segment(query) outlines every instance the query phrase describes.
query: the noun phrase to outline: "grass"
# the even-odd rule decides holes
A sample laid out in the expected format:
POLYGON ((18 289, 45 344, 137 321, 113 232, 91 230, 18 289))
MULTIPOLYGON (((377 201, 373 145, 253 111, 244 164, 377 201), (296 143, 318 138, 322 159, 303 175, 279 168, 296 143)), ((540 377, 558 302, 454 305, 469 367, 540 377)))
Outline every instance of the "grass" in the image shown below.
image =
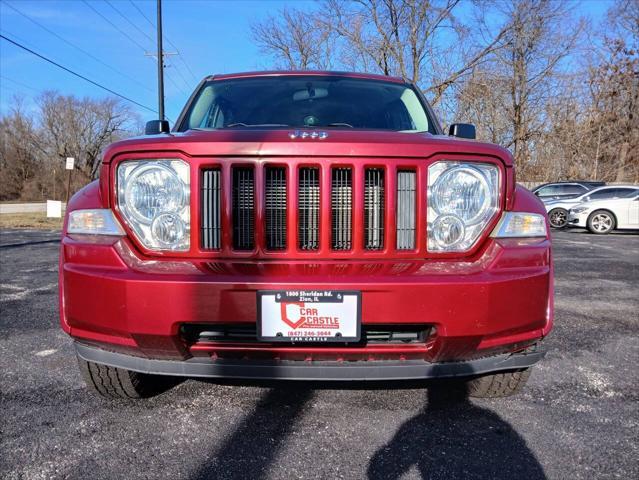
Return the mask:
POLYGON ((0 228, 23 228, 46 229, 62 229, 63 218, 47 218, 45 212, 35 212, 33 213, 5 214, 0 215, 0 228))

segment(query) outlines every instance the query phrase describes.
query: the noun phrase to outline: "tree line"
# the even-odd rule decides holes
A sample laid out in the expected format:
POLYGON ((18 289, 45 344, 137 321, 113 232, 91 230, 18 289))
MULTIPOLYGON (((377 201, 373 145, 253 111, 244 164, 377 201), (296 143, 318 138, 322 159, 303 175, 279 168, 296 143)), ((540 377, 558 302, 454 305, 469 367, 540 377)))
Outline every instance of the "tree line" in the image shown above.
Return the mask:
MULTIPOLYGON (((459 120, 476 124, 479 139, 503 145, 514 154, 520 181, 551 181, 567 179, 585 179, 639 183, 639 0, 615 0, 604 18, 587 21, 580 17, 577 2, 562 0, 319 0, 296 8, 286 8, 252 24, 250 35, 273 68, 365 71, 403 77, 417 85, 433 105, 445 125, 459 120)), ((0 118, 0 200, 63 198, 66 176, 64 158, 75 157, 77 166, 73 183, 73 191, 98 175, 101 151, 111 142, 142 132, 141 119, 128 105, 117 99, 84 99, 47 91, 35 99, 35 109, 28 109, 17 98, 8 112, 0 118)))
POLYGON ((65 169, 65 159, 72 156, 75 160, 71 189, 76 190, 98 176, 102 150, 113 141, 128 137, 141 131, 140 117, 128 106, 117 98, 93 99, 87 98, 81 99, 71 95, 63 95, 52 91, 45 92, 36 98, 34 108, 27 108, 23 100, 15 97, 8 112, 0 118, 0 201, 12 200, 41 201, 48 199, 63 200, 66 193, 67 173, 65 169))
POLYGON ((606 17, 587 21, 579 15, 580 2, 565 0, 319 0, 307 8, 286 8, 252 25, 252 38, 277 69, 341 69, 379 73, 402 77, 414 83, 423 91, 445 124, 458 120, 477 124, 479 139, 499 144, 511 150, 517 163, 519 180, 550 181, 565 179, 588 179, 639 182, 639 0, 618 0, 610 3, 606 17))

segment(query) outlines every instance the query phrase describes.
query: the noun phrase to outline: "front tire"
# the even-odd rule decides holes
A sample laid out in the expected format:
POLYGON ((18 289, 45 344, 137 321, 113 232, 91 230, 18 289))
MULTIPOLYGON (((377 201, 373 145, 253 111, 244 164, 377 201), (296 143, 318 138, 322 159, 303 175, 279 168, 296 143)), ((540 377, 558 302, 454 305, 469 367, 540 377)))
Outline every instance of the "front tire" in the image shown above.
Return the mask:
POLYGON ((171 377, 166 377, 141 373, 86 361, 78 357, 80 371, 87 386, 104 397, 112 399, 138 399, 151 397, 163 392, 172 387, 177 382, 171 377))
POLYGON ((560 229, 566 227, 568 223, 568 211, 563 208, 554 208, 548 213, 549 221, 552 227, 560 229))
POLYGON ((607 234, 613 230, 616 226, 616 222, 615 218, 612 213, 606 210, 595 210, 588 218, 587 227, 590 232, 594 234, 607 234))
POLYGON ((468 395, 472 397, 481 398, 497 398, 510 396, 519 392, 525 385, 531 373, 531 367, 523 369, 517 370, 485 375, 472 379, 466 383, 468 395))

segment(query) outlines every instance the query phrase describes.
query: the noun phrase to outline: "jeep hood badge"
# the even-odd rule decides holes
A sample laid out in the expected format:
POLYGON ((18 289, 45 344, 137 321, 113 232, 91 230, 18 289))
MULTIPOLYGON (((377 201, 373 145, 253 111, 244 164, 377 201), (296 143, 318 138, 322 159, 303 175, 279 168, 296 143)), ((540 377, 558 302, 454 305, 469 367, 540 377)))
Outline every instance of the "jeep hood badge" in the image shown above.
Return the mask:
POLYGON ((297 130, 289 132, 289 139, 297 139, 299 138, 304 139, 309 138, 314 139, 318 139, 322 140, 328 138, 328 133, 325 131, 304 131, 297 130))

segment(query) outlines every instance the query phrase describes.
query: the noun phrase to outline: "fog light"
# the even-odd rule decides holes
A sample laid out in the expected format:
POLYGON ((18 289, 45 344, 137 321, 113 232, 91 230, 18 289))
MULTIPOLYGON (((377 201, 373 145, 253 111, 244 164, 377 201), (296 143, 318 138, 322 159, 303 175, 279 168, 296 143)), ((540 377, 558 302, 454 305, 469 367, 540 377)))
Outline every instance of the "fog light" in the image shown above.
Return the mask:
POLYGON ((185 230, 184 222, 180 219, 178 215, 171 213, 165 213, 157 216, 153 221, 151 225, 151 232, 158 242, 167 247, 172 247, 178 244, 184 236, 185 230))
POLYGON ((463 239, 465 231, 464 224, 460 218, 454 215, 444 215, 437 218, 433 225, 433 237, 439 247, 445 250, 448 247, 452 247, 463 239))

